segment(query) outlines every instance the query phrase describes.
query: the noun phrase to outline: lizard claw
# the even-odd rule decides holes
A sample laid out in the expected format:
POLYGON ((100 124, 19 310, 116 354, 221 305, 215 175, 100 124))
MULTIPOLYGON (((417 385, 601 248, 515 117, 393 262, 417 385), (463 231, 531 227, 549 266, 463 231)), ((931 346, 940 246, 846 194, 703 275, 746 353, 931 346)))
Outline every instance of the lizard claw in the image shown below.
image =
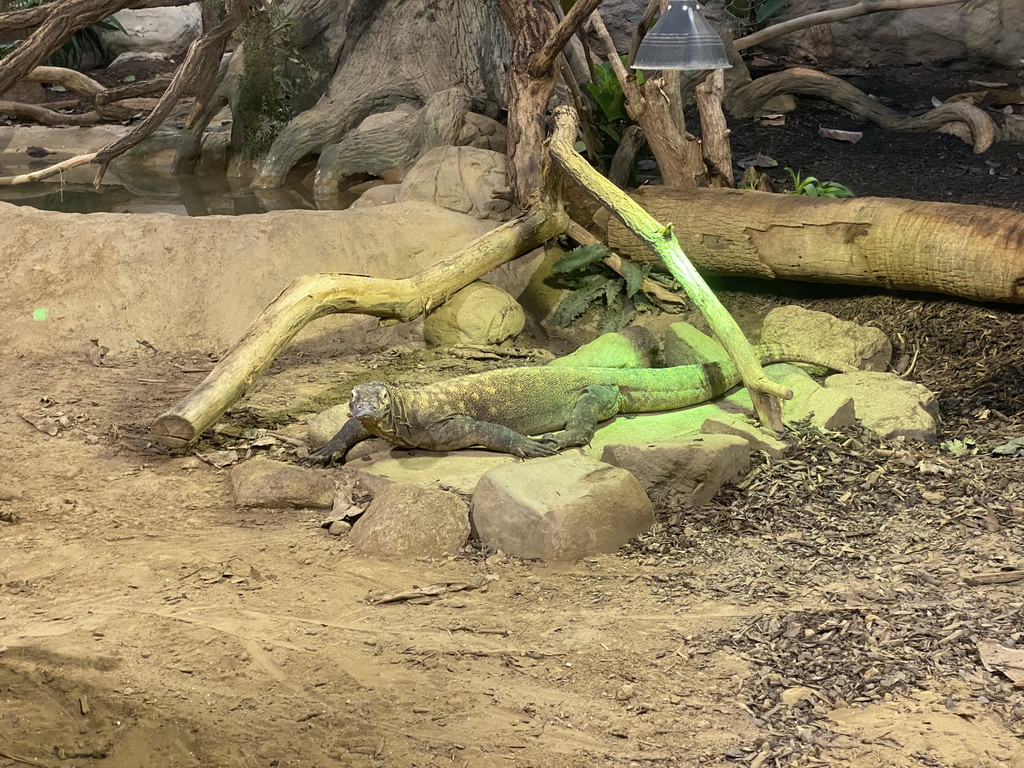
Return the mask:
POLYGON ((558 451, 557 448, 548 445, 541 440, 528 439, 519 444, 514 453, 520 458, 533 458, 557 455, 558 451))
POLYGON ((334 462, 335 453, 323 453, 319 450, 297 459, 296 463, 301 466, 307 467, 320 466, 331 466, 334 462))

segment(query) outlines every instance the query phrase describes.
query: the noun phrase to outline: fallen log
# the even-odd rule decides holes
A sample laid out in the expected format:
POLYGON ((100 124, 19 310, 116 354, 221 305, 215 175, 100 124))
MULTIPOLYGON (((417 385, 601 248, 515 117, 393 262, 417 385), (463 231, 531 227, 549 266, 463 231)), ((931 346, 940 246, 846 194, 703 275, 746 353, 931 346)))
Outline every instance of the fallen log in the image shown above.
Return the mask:
MULTIPOLYGON (((667 187, 645 187, 634 194, 635 199, 659 221, 671 222, 683 248, 696 267, 708 274, 872 286, 881 288, 943 293, 978 301, 1024 303, 1024 213, 980 206, 867 197, 841 200, 724 189, 678 189, 667 187)), ((658 264, 646 247, 617 220, 609 219, 607 241, 612 249, 639 262, 658 264)))

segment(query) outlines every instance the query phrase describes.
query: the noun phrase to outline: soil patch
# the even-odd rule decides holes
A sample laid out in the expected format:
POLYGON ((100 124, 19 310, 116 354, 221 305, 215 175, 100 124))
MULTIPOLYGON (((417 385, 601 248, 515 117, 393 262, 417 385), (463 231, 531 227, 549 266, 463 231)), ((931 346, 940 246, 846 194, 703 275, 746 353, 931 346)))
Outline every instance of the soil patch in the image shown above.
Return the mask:
MULTIPOLYGON (((659 508, 659 526, 618 554, 555 567, 468 547, 451 561, 383 563, 359 558, 321 527, 319 512, 236 509, 224 472, 191 455, 166 456, 143 437, 153 419, 202 380, 210 358, 171 357, 142 347, 99 368, 78 357, 5 359, 0 391, 0 765, 91 766, 573 766, 1024 765, 1024 698, 1001 670, 983 666, 977 647, 986 639, 1017 648, 1024 638, 1024 606, 1017 572, 1024 568, 1024 458, 992 456, 991 448, 1024 433, 1024 315, 1019 308, 975 305, 949 298, 883 294, 826 286, 721 282, 723 300, 740 315, 751 318, 778 304, 796 303, 883 328, 895 343, 897 370, 938 392, 946 445, 925 446, 880 440, 855 429, 837 435, 795 430, 796 450, 779 461, 760 459, 742 483, 703 509, 659 508), (371 604, 366 598, 438 583, 482 580, 485 586, 423 603, 371 604)), ((987 161, 951 136, 885 134, 848 146, 817 138, 817 125, 841 116, 811 103, 780 128, 735 124, 736 154, 756 149, 806 173, 847 183, 859 192, 1017 206, 1020 174, 974 174, 987 161)), ((201 450, 223 446, 289 458, 287 440, 253 448, 246 429, 267 428, 286 435, 324 392, 369 377, 429 380, 476 369, 480 364, 401 349, 367 358, 292 350, 282 356, 201 450)))

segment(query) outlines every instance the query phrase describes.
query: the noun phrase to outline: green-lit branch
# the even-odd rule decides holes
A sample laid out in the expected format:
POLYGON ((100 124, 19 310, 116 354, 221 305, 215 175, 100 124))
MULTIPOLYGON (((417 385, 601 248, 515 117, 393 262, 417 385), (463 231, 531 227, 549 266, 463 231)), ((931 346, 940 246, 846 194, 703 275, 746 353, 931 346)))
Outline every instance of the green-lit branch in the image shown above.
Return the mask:
POLYGON ((559 166, 659 255, 701 313, 739 371, 745 385, 749 390, 762 425, 781 432, 781 408, 778 398, 791 399, 792 391, 768 379, 756 357, 754 349, 731 316, 707 285, 686 256, 672 230, 672 224, 662 225, 621 190, 596 171, 573 148, 577 133, 578 117, 570 107, 560 107, 555 110, 555 131, 549 146, 550 153, 559 166))

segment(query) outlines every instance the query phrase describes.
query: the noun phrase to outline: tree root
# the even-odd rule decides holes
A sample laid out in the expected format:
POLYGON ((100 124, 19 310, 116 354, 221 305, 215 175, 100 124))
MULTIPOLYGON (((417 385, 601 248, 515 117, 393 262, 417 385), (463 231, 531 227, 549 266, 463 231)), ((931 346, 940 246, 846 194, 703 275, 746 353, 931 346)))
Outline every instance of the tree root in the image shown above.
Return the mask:
POLYGON ((731 114, 738 117, 753 117, 770 98, 780 94, 794 94, 824 98, 886 129, 909 132, 941 131, 954 134, 972 146, 975 153, 985 152, 997 138, 997 125, 982 109, 963 101, 944 104, 920 116, 904 116, 880 104, 855 87, 836 77, 808 68, 794 68, 786 71, 766 75, 736 89, 727 96, 726 105, 731 114))
POLYGON ((429 150, 441 146, 452 146, 456 143, 470 104, 468 93, 464 89, 456 87, 432 94, 422 108, 415 113, 391 123, 366 130, 348 133, 339 143, 327 146, 322 150, 317 166, 313 192, 318 199, 337 196, 340 183, 345 177, 359 173, 378 175, 389 170, 410 165, 429 150))

